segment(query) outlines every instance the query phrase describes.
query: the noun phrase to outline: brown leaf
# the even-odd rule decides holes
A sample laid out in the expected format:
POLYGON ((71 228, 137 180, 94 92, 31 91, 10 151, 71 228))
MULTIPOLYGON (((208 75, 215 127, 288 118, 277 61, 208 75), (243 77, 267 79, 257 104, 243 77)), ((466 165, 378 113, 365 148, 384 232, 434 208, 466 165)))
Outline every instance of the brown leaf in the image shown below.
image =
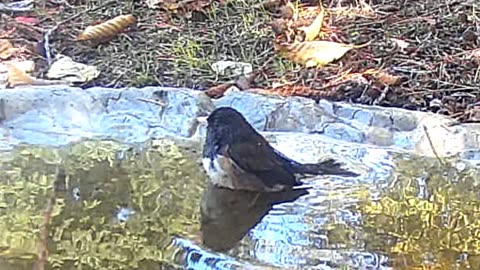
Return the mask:
POLYGON ((213 98, 218 98, 222 97, 225 92, 232 86, 235 84, 233 83, 225 83, 215 86, 214 86, 206 90, 205 93, 206 94, 210 97, 213 98))
POLYGON ((219 98, 223 96, 224 94, 230 87, 235 86, 240 90, 245 90, 250 89, 255 80, 258 76, 262 70, 258 70, 253 72, 247 76, 241 76, 234 82, 229 82, 215 86, 212 87, 206 90, 205 92, 209 97, 214 98, 219 98))
POLYGON ((8 40, 4 39, 0 39, 0 59, 5 60, 12 56, 17 50, 17 49, 13 47, 13 46, 8 40))
POLYGON ((375 76, 378 81, 386 85, 393 86, 395 86, 401 84, 403 80, 403 77, 395 75, 392 75, 385 72, 380 72, 375 75, 375 76))
POLYGON ((92 26, 88 26, 77 38, 78 41, 91 40, 102 40, 110 38, 118 34, 128 27, 136 22, 136 18, 134 16, 129 14, 130 15, 121 15, 100 24, 92 26))
POLYGON ((378 70, 370 69, 366 71, 365 70, 364 74, 369 74, 371 75, 381 83, 390 86, 396 86, 400 84, 404 81, 405 77, 400 76, 396 75, 393 75, 385 71, 381 70, 378 70))
POLYGON ((345 53, 354 48, 361 48, 367 46, 369 43, 361 45, 352 45, 339 43, 328 41, 307 41, 305 42, 297 42, 292 44, 280 43, 275 43, 274 45, 276 50, 282 55, 294 62, 305 65, 307 67, 314 67, 327 65, 329 63, 339 59, 344 56, 345 53))

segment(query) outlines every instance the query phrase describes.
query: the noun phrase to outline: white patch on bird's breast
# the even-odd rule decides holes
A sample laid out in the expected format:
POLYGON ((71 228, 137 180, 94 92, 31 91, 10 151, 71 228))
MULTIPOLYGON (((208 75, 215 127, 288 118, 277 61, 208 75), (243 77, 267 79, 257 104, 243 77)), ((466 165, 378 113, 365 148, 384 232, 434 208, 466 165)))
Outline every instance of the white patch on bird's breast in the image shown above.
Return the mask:
POLYGON ((235 188, 233 184, 232 180, 227 172, 223 170, 223 169, 219 163, 219 159, 225 158, 223 156, 219 156, 217 155, 215 159, 205 158, 202 159, 202 163, 205 170, 211 181, 214 185, 228 188, 233 189, 235 188))
POLYGON ((258 178, 253 174, 245 172, 229 159, 221 155, 216 155, 214 159, 206 158, 202 158, 202 164, 212 183, 216 186, 232 189, 237 189, 255 191, 261 191, 274 192, 283 190, 285 186, 281 184, 276 184, 272 187, 268 187, 263 184, 262 180, 258 178))

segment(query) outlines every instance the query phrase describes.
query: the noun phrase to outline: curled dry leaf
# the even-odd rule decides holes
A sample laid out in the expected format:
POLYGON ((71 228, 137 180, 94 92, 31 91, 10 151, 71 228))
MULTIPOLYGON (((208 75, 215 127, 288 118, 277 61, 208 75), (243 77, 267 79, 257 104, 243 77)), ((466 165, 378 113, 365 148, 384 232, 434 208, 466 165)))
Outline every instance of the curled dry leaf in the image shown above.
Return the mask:
POLYGON ((0 39, 0 59, 5 60, 12 56, 16 51, 18 49, 15 49, 11 43, 8 40, 4 39, 0 39))
POLYGON ((294 62, 305 65, 307 67, 312 67, 323 66, 328 64, 343 57, 345 53, 354 48, 361 48, 369 45, 369 43, 361 45, 352 45, 339 43, 328 41, 309 41, 305 42, 297 42, 292 44, 280 43, 274 43, 275 48, 280 54, 294 62))
POLYGON ((305 41, 312 41, 320 34, 324 18, 325 11, 323 7, 321 2, 319 3, 320 7, 320 11, 319 13, 314 20, 309 26, 300 27, 299 30, 303 31, 305 34, 305 41))
POLYGON ((233 83, 225 83, 215 86, 214 86, 206 90, 204 93, 208 96, 212 98, 218 98, 222 97, 227 90, 235 84, 233 83))
POLYGON ((395 86, 401 84, 403 80, 403 77, 394 75, 384 72, 380 72, 374 75, 377 80, 382 83, 391 86, 395 86))
POLYGON ((364 74, 369 74, 371 75, 381 83, 390 86, 396 86, 400 84, 404 81, 405 77, 394 75, 382 70, 378 70, 370 69, 366 71, 365 70, 364 74))
POLYGON ((118 34, 128 27, 136 22, 136 18, 130 14, 128 15, 121 15, 116 17, 112 19, 97 25, 87 27, 77 38, 78 41, 91 40, 102 40, 110 38, 118 34))
POLYGON ((205 92, 209 97, 214 98, 219 98, 223 96, 225 92, 231 88, 232 86, 236 86, 240 91, 246 90, 251 88, 251 86, 260 73, 260 70, 256 70, 258 71, 253 72, 247 76, 241 76, 234 82, 229 82, 216 86, 214 86, 206 90, 205 92))

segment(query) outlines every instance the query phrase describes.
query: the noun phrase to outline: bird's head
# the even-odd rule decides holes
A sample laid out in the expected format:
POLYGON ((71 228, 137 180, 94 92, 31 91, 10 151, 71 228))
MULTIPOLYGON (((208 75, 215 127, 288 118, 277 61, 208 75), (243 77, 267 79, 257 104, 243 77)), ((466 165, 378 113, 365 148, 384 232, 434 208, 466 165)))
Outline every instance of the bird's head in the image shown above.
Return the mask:
POLYGON ((209 127, 220 127, 233 126, 238 127, 242 126, 247 123, 247 122, 243 115, 236 110, 230 107, 221 107, 216 109, 208 116, 207 121, 209 127))
POLYGON ((233 137, 237 138, 242 137, 242 134, 245 135, 251 134, 252 131, 255 132, 253 128, 247 121, 243 115, 236 110, 230 107, 221 107, 214 110, 206 119, 207 123, 207 133, 210 133, 214 137, 223 141, 229 141, 233 140, 233 137))

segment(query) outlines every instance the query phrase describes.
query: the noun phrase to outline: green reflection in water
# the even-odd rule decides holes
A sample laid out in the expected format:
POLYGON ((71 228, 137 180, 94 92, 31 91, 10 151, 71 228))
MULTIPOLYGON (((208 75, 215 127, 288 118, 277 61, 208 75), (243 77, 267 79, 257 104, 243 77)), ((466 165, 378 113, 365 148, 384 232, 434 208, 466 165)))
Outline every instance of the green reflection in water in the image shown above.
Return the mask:
POLYGON ((479 191, 480 179, 480 171, 476 168, 466 168, 459 170, 453 161, 444 166, 436 160, 426 158, 397 156, 396 160, 395 173, 388 188, 382 192, 378 200, 373 201, 369 200, 359 205, 357 210, 361 213, 363 222, 360 226, 365 249, 387 255, 391 260, 391 265, 396 269, 464 269, 468 267, 472 269, 480 269, 480 195, 479 191))
POLYGON ((48 268, 63 269, 150 269, 173 264, 175 259, 174 249, 168 248, 173 236, 194 237, 199 228, 198 220, 198 205, 206 180, 194 158, 170 140, 148 142, 141 150, 111 141, 85 141, 57 149, 42 147, 23 146, 7 153, 0 153, 0 264, 3 269, 31 269, 39 250, 39 234, 48 200, 53 194, 56 198, 49 230, 48 255, 48 268), (115 217, 121 206, 136 211, 126 222, 120 222, 115 217), (54 185, 58 168, 64 169, 66 177, 56 189, 63 189, 67 192, 54 192, 54 185))

